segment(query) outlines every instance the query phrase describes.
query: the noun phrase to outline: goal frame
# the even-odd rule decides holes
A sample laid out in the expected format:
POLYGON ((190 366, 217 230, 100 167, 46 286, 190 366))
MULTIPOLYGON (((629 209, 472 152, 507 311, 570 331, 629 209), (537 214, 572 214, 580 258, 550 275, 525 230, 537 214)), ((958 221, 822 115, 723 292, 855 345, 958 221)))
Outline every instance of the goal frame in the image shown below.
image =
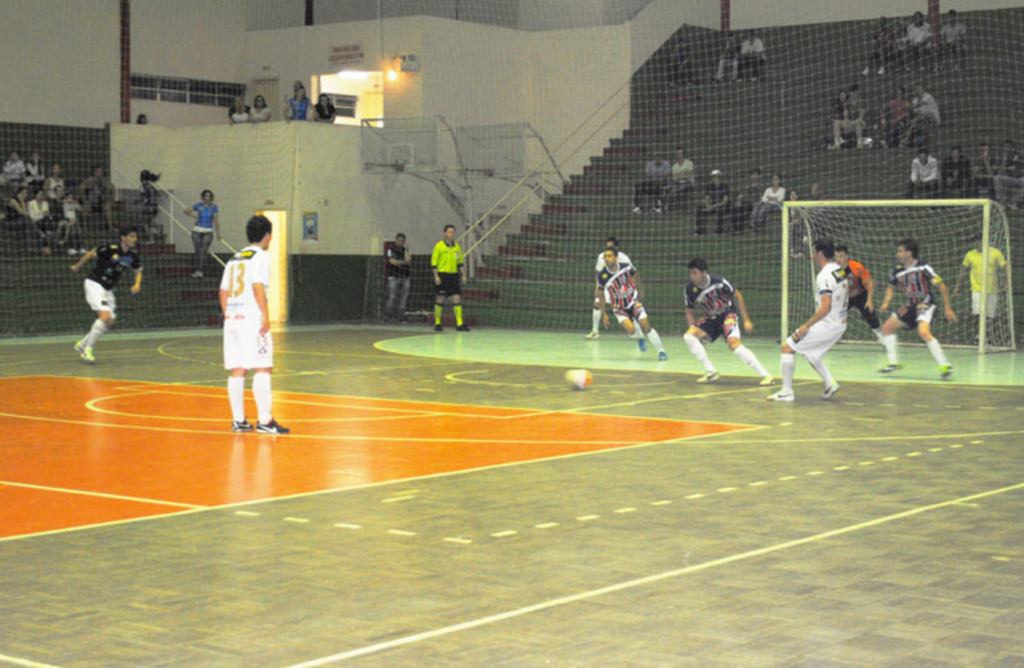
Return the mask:
MULTIPOLYGON (((992 351, 987 344, 987 306, 990 246, 987 241, 990 237, 992 208, 1000 204, 986 198, 973 199, 866 200, 787 201, 783 203, 781 250, 782 265, 781 316, 781 340, 785 341, 790 332, 789 317, 790 231, 790 213, 792 209, 828 208, 937 207, 982 207, 982 239, 986 240, 982 245, 982 296, 980 303, 978 342, 977 350, 980 355, 992 351)), ((1016 350, 1013 311, 1013 291, 1010 229, 1007 223, 1006 232, 1006 250, 1004 254, 1007 264, 1005 270, 1007 274, 1007 307, 1009 311, 1010 350, 1016 350)))

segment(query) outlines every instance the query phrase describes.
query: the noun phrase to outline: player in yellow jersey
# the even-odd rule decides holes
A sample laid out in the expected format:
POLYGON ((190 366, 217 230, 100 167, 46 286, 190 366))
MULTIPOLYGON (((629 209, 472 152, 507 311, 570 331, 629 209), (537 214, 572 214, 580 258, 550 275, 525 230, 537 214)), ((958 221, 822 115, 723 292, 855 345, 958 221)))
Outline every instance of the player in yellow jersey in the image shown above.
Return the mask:
POLYGON ((434 310, 435 314, 435 331, 443 331, 441 320, 443 306, 447 298, 451 297, 458 332, 470 332, 469 327, 464 324, 461 303, 461 283, 465 281, 465 269, 463 253, 460 246, 455 240, 455 227, 449 224, 444 227, 444 238, 437 243, 432 251, 431 265, 435 287, 436 299, 434 310))
POLYGON ((982 291, 983 259, 982 234, 977 234, 972 238, 973 248, 965 255, 952 295, 957 295, 960 291, 966 275, 969 271, 972 302, 972 313, 976 318, 974 342, 977 343, 981 317, 982 293, 986 293, 986 331, 991 332, 997 314, 999 292, 1004 290, 999 286, 1005 283, 1006 259, 999 249, 989 245, 989 264, 987 276, 987 287, 982 291), (1004 280, 1000 281, 999 277, 1000 269, 1004 271, 1004 280))

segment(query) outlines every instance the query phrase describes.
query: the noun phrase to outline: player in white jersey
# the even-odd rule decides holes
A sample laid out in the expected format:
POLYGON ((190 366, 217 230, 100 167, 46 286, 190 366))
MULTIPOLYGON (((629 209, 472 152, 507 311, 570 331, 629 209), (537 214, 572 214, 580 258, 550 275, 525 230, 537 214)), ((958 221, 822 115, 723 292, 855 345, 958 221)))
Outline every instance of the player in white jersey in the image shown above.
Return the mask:
MULTIPOLYGON (((602 321, 601 294, 602 287, 596 282, 595 286, 592 319, 592 330, 584 337, 591 340, 599 338, 599 333, 598 328, 602 321)), ((599 273, 603 270, 605 265, 603 250, 598 256, 595 268, 595 272, 599 273)), ((618 242, 615 236, 610 236, 606 241, 606 248, 612 248, 618 250, 618 242)), ((619 251, 618 258, 620 263, 625 265, 632 264, 628 255, 619 251)))
POLYGON ((646 351, 645 336, 657 348, 659 361, 664 361, 668 359, 659 335, 650 325, 646 312, 640 299, 639 287, 635 281, 636 269, 631 265, 620 264, 618 260, 618 251, 610 247, 604 251, 605 267, 598 275, 598 282, 601 288, 601 303, 603 324, 607 329, 610 320, 604 309, 605 304, 610 304, 617 320, 632 337, 637 332, 639 336, 638 344, 641 352, 646 351))
POLYGON ((795 353, 799 352, 822 378, 824 389, 822 398, 828 400, 838 391, 839 385, 833 378, 824 363, 823 357, 840 339, 846 330, 849 295, 845 272, 835 260, 834 244, 828 240, 820 240, 814 244, 815 259, 821 269, 816 278, 816 310, 813 316, 786 339, 781 348, 782 389, 767 398, 772 401, 794 402, 793 382, 795 367, 795 353))
POLYGON ((223 335, 225 368, 229 370, 228 393, 233 418, 232 430, 238 432, 256 432, 274 434, 288 434, 290 430, 277 423, 272 414, 271 376, 273 365, 273 342, 270 326, 267 296, 270 280, 270 261, 267 253, 272 237, 272 224, 266 217, 259 215, 249 219, 246 226, 246 235, 250 245, 234 255, 227 264, 220 284, 219 297, 225 321, 223 335), (249 370, 253 371, 252 389, 258 412, 258 421, 255 427, 247 421, 244 409, 245 378, 249 370))

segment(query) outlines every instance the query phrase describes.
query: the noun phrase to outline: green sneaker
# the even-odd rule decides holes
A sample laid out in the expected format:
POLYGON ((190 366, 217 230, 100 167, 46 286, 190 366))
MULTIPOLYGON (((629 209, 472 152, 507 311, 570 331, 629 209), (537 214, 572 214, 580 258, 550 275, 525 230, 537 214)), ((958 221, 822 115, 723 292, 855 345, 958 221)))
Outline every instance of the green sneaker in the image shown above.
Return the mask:
POLYGON ((951 377, 953 370, 951 365, 945 365, 940 367, 941 376, 942 380, 947 380, 951 377))
POLYGON ((94 356, 92 348, 83 348, 80 354, 81 359, 90 364, 95 364, 96 360, 94 356))
POLYGON ((75 343, 74 349, 77 353, 82 354, 85 349, 85 338, 75 343))

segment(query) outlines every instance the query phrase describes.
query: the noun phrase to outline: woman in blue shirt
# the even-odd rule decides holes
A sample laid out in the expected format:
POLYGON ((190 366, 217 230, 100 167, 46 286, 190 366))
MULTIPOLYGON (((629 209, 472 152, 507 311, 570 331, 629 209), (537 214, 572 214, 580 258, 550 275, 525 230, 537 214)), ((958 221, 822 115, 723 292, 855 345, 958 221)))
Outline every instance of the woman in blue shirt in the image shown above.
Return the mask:
POLYGON ((207 254, 212 244, 215 234, 218 241, 222 240, 219 230, 218 207, 213 203, 214 194, 211 190, 207 189, 201 192, 201 201, 193 205, 192 209, 183 210, 185 214, 196 219, 191 235, 195 250, 194 269, 193 278, 200 279, 204 276, 203 271, 207 254))
POLYGON ((308 118, 311 102, 307 95, 304 87, 300 82, 296 82, 294 89, 294 96, 290 98, 286 98, 286 109, 285 107, 286 120, 291 121, 306 121, 308 118))

